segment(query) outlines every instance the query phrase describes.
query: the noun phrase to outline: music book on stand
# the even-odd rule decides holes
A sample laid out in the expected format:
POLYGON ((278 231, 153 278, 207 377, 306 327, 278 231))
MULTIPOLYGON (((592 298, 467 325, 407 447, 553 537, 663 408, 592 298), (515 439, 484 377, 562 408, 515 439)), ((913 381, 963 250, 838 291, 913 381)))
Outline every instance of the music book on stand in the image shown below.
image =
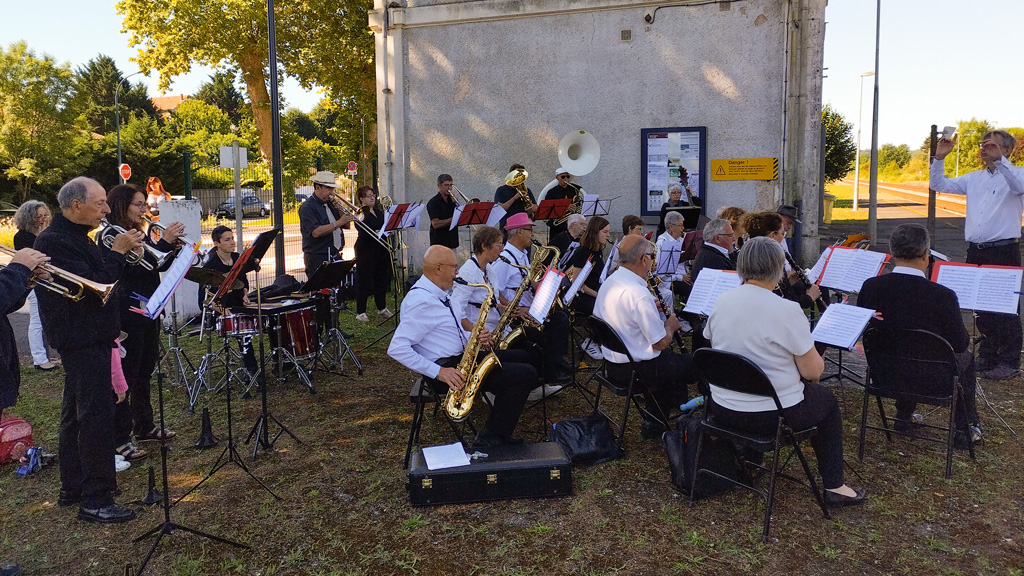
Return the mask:
POLYGON ((564 297, 564 301, 566 305, 570 304, 574 297, 581 288, 593 267, 592 257, 587 259, 587 261, 577 276, 568 289, 564 297))
POLYGON ((546 199, 541 201, 534 216, 534 221, 539 221, 552 219, 556 219, 564 217, 568 209, 571 204, 572 200, 568 198, 562 199, 546 199))
POLYGON ((719 296, 725 292, 741 285, 742 281, 736 271, 731 271, 703 268, 700 272, 690 293, 683 311, 706 316, 710 315, 719 296))
POLYGON ((859 293, 863 282, 867 279, 878 275, 889 258, 889 254, 853 248, 836 246, 828 249, 830 253, 827 258, 820 276, 819 285, 849 293, 859 293))
POLYGON ((828 306, 820 318, 811 334, 815 341, 825 344, 845 349, 852 350, 867 324, 873 316, 875 311, 867 308, 846 304, 836 303, 828 306))
POLYGON ((494 202, 478 202, 456 206, 452 219, 450 230, 460 226, 479 225, 496 226, 506 212, 502 207, 494 202))
POLYGON ((553 267, 548 267, 543 277, 541 282, 537 288, 532 302, 529 311, 530 316, 538 323, 543 324, 546 320, 557 296, 560 287, 565 274, 561 272, 553 267))
POLYGON ((179 252, 168 270, 162 273, 162 279, 159 285, 150 298, 145 301, 142 309, 132 307, 130 310, 144 315, 152 319, 157 318, 166 306, 173 294, 187 274, 195 255, 198 251, 198 247, 192 244, 186 244, 179 252))
POLYGON ((1011 314, 1017 314, 1020 290, 1024 268, 987 265, 981 266, 965 263, 936 261, 932 273, 932 280, 954 291, 961 309, 1011 314))

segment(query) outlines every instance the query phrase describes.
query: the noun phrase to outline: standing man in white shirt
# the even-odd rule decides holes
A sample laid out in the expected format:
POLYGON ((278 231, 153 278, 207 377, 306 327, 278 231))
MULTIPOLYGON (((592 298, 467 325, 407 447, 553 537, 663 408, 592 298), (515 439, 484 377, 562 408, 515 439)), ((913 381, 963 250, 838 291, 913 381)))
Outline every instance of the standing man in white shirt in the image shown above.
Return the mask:
MULTIPOLYGON (((666 414, 687 397, 687 385, 695 380, 692 368, 692 356, 688 354, 676 354, 669 350, 675 332, 680 329, 680 322, 673 313, 663 319, 655 298, 649 290, 646 279, 655 248, 642 236, 628 235, 620 243, 619 266, 599 288, 593 313, 616 331, 636 362, 644 380, 651 388, 654 397, 647 397, 641 433, 644 438, 657 438, 665 429, 656 417, 661 410, 666 414)), ((609 377, 616 381, 625 382, 631 377, 632 369, 626 356, 602 347, 609 377)))
MULTIPOLYGON (((388 355, 409 369, 424 376, 424 380, 438 394, 444 394, 448 389, 459 390, 466 384, 463 375, 456 369, 467 343, 467 338, 449 299, 458 268, 454 251, 447 247, 436 245, 428 248, 424 256, 422 276, 408 292, 401 305, 401 321, 389 345, 388 355)), ((533 366, 522 360, 524 353, 516 349, 498 352, 501 366, 493 369, 482 383, 481 392, 492 392, 495 396, 488 419, 477 435, 474 446, 480 448, 504 444, 516 444, 524 442, 514 431, 530 391, 537 386, 537 374, 533 366)), ((483 328, 480 337, 480 348, 483 352, 492 345, 491 333, 483 328)))
MULTIPOLYGON (((1020 242, 1022 214, 1024 210, 1024 168, 1014 166, 1007 158, 1014 149, 1016 142, 1013 136, 1003 130, 993 130, 982 137, 979 154, 986 168, 955 178, 945 177, 944 159, 953 149, 956 140, 943 138, 937 143, 935 157, 930 167, 930 188, 939 192, 966 195, 965 239, 969 242, 966 261, 972 264, 1021 266, 1020 242)), ((977 327, 984 337, 979 343, 977 369, 983 376, 993 379, 1009 379, 1019 371, 1022 342, 1022 331, 1019 315, 977 312, 977 327)))

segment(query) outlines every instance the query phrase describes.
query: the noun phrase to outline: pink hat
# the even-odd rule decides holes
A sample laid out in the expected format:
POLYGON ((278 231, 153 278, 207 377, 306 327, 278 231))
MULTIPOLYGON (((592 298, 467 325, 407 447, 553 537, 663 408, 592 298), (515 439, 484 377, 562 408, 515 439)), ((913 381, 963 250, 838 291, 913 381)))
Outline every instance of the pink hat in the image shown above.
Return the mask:
POLYGON ((505 227, 506 230, 512 230, 520 228, 536 226, 534 222, 530 220, 529 216, 524 211, 511 216, 506 220, 505 227))

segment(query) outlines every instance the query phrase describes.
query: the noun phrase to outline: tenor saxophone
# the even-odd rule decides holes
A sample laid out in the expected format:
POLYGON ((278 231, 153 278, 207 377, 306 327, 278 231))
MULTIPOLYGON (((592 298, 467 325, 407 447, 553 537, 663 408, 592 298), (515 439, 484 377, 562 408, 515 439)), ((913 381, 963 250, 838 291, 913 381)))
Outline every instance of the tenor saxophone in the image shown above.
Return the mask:
POLYGON ((494 301, 494 295, 493 290, 488 283, 464 283, 468 286, 485 288, 488 294, 481 305, 479 315, 467 343, 460 361, 456 368, 461 375, 465 385, 459 390, 449 390, 445 400, 445 411, 454 422, 461 422, 468 416, 476 396, 483 382, 490 370, 496 366, 500 367, 500 361, 492 350, 482 361, 477 361, 480 345, 480 334, 486 323, 489 311, 494 301))

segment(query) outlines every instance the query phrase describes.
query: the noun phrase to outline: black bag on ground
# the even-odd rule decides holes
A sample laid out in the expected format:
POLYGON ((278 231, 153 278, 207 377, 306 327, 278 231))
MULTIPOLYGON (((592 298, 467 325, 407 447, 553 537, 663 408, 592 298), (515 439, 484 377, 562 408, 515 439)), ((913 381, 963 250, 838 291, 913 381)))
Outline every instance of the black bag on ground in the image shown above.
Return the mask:
MULTIPOLYGON (((664 433, 663 440, 669 462, 672 483, 674 488, 689 495, 694 472, 697 468, 697 444, 704 411, 697 411, 681 415, 677 421, 677 429, 664 433)), ((748 474, 737 467, 736 456, 738 449, 742 460, 759 464, 762 460, 761 453, 750 449, 738 448, 730 441, 706 435, 701 456, 700 466, 732 479, 747 483, 752 482, 748 474)), ((703 499, 734 490, 739 486, 709 474, 701 474, 695 487, 694 499, 703 499)))
POLYGON ((605 417, 598 415, 583 416, 554 423, 549 436, 550 441, 559 443, 564 449, 573 465, 594 464, 617 459, 623 456, 624 452, 618 448, 616 436, 611 426, 605 417))

